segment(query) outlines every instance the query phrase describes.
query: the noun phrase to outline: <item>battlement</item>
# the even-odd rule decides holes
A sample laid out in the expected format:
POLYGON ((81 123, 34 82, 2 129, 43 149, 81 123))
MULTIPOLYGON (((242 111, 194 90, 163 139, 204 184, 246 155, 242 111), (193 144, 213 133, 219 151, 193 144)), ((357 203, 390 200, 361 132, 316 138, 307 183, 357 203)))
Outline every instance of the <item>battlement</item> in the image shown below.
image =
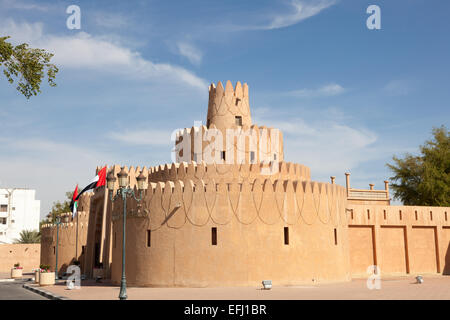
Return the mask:
POLYGON ((228 79, 225 89, 220 81, 217 83, 217 87, 212 83, 209 88, 209 98, 207 118, 207 125, 208 129, 213 123, 218 128, 222 129, 230 127, 238 121, 243 125, 249 126, 252 124, 251 119, 249 101, 248 86, 245 82, 242 86, 239 80, 234 88, 228 79), (240 120, 239 119, 235 117, 240 117, 240 120))
MULTIPOLYGON (((234 215, 238 222, 246 224, 253 223, 259 215, 259 222, 271 224, 281 221, 290 224, 303 223, 298 219, 303 218, 303 222, 310 224, 317 223, 334 225, 347 223, 345 215, 346 199, 345 188, 334 184, 305 181, 279 179, 274 181, 256 179, 251 183, 247 181, 226 183, 200 179, 195 181, 191 179, 150 183, 142 201, 138 204, 134 199, 130 198, 127 205, 130 217, 148 217, 150 221, 150 229, 155 230, 168 220, 168 226, 178 228, 183 226, 187 221, 196 226, 202 226, 211 219, 214 223, 222 225, 229 223, 234 215)), ((113 221, 120 217, 120 204, 113 204, 113 221)))
MULTIPOLYGON (((128 173, 128 185, 133 188, 138 184, 136 179, 142 171, 144 176, 148 177, 146 183, 152 183, 181 180, 182 181, 188 180, 197 181, 202 180, 207 181, 214 180, 217 182, 240 182, 247 181, 251 183, 256 179, 262 180, 266 179, 273 182, 280 179, 287 180, 310 181, 310 168, 301 164, 286 162, 282 162, 278 163, 278 171, 270 175, 262 175, 261 172, 263 168, 269 169, 270 164, 265 165, 261 164, 244 164, 240 165, 214 164, 216 163, 208 164, 204 162, 197 163, 195 161, 188 163, 184 162, 180 163, 170 163, 162 165, 149 167, 131 167, 123 166, 124 170, 128 173)), ((112 171, 115 176, 120 172, 122 166, 116 165, 109 167, 108 172, 112 171)))
POLYGON ((228 164, 207 164, 204 162, 197 163, 195 161, 188 163, 184 162, 161 165, 150 168, 149 177, 149 182, 185 180, 197 180, 201 179, 208 180, 214 179, 217 181, 226 182, 247 180, 252 182, 257 178, 262 179, 266 178, 272 181, 278 179, 307 181, 310 180, 310 171, 309 167, 299 164, 287 162, 282 162, 278 163, 278 172, 266 176, 261 174, 262 168, 267 168, 271 165, 255 164, 227 165, 228 164))
MULTIPOLYGON (((68 213, 63 213, 60 215, 61 219, 61 223, 59 224, 60 228, 63 228, 76 227, 77 219, 72 219, 72 213, 70 212, 66 212, 68 213)), ((79 223, 80 221, 80 226, 84 225, 87 226, 87 223, 89 215, 89 211, 79 211, 77 212, 79 223)), ((56 228, 56 224, 52 222, 49 223, 41 225, 41 230, 46 229, 56 228)))
POLYGON ((225 129, 216 128, 215 124, 211 124, 209 128, 205 126, 186 128, 177 132, 176 137, 175 149, 174 150, 176 162, 191 162, 189 161, 201 162, 201 161, 231 164, 256 163, 275 161, 284 161, 283 142, 282 131, 270 127, 254 125, 249 126, 247 125, 238 126, 234 124, 230 127, 225 129))

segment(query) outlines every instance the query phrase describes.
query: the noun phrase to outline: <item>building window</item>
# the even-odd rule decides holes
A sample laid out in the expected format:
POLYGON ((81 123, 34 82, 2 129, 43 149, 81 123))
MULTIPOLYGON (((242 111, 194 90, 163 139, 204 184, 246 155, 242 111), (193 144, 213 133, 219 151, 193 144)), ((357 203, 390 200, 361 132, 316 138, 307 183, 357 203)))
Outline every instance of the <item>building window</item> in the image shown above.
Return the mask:
POLYGON ((399 210, 399 219, 402 220, 402 212, 403 211, 399 210))
POLYGON ((15 223, 15 220, 11 220, 11 223, 15 223))
POLYGON ((334 237, 335 245, 338 245, 337 233, 337 229, 335 227, 334 230, 334 237))
POLYGON ((431 210, 430 213, 430 220, 433 220, 433 214, 431 210))
POLYGON ((7 222, 7 218, 0 218, 0 224, 6 224, 7 222))
POLYGON ((0 205, 0 212, 7 212, 8 205, 2 205, 4 204, 0 205))
POLYGON ((54 256, 56 253, 56 249, 55 248, 57 247, 53 246, 53 252, 54 256))
POLYGON ((82 246, 81 250, 82 248, 81 254, 83 255, 85 252, 85 247, 87 246, 82 246))
POLYGON ((242 117, 240 116, 235 116, 235 122, 236 126, 242 126, 242 117))
POLYGON ((383 210, 384 216, 384 220, 386 220, 387 219, 386 210, 383 210))
POLYGON ((278 160, 277 159, 277 155, 278 154, 274 153, 274 161, 278 160))
POLYGON ((289 245, 289 229, 288 227, 284 227, 284 243, 285 245, 289 245))
POLYGON ((252 151, 250 153, 250 162, 253 163, 255 162, 255 153, 256 152, 252 151))
POLYGON ((418 220, 418 214, 416 209, 415 214, 415 220, 418 220))
POLYGON ((12 207, 12 210, 15 211, 15 207, 12 207))
POLYGON ((225 161, 226 159, 226 151, 221 151, 221 159, 225 161))
POLYGON ((147 230, 147 247, 151 247, 151 230, 147 230))
POLYGON ((370 211, 371 210, 367 209, 367 214, 369 221, 370 219, 370 211))
POLYGON ((240 98, 236 98, 236 100, 235 105, 238 106, 238 103, 242 100, 240 98))
POLYGON ((217 245, 217 229, 216 227, 212 227, 212 245, 217 245))
POLYGON ((447 221, 448 220, 447 213, 446 211, 445 213, 445 221, 447 221))

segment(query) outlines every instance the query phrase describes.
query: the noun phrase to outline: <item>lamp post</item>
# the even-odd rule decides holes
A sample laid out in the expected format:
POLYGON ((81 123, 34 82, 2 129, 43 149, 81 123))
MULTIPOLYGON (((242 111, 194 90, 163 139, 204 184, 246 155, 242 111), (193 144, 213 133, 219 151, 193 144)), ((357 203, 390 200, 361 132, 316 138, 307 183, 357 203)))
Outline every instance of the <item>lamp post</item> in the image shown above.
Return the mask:
POLYGON ((147 180, 142 171, 137 178, 137 182, 140 195, 139 194, 139 198, 137 198, 133 189, 128 186, 128 176, 123 167, 119 173, 118 172, 119 188, 114 196, 113 193, 114 186, 116 179, 112 171, 108 175, 106 179, 107 181, 107 187, 109 190, 109 195, 111 202, 113 202, 121 197, 123 201, 123 233, 122 256, 122 275, 120 289, 119 300, 127 300, 126 285, 125 262, 126 256, 126 212, 127 214, 126 205, 126 201, 127 197, 133 197, 138 203, 142 200, 144 191, 146 188, 145 180, 147 180))
POLYGON ((59 225, 61 224, 61 220, 59 216, 56 216, 55 219, 56 220, 55 222, 57 230, 56 244, 55 253, 56 258, 55 265, 55 280, 58 280, 58 252, 59 234, 59 225))

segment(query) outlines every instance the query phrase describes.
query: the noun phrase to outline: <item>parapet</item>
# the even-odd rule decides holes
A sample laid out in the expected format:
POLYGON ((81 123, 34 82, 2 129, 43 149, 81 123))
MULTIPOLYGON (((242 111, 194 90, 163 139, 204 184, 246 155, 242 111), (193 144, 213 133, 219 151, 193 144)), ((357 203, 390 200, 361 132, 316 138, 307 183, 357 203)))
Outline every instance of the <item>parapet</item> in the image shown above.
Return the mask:
POLYGON ((245 82, 243 86, 238 81, 234 89, 229 79, 226 84, 225 89, 220 81, 217 83, 217 87, 212 83, 209 88, 209 98, 207 118, 207 125, 208 129, 213 123, 217 128, 222 129, 229 128, 237 122, 235 121, 240 121, 241 125, 245 125, 249 126, 252 124, 251 119, 249 101, 248 86, 245 82))
POLYGON ((182 180, 209 180, 213 179, 219 182, 246 181, 253 182, 256 178, 274 181, 278 179, 308 181, 310 180, 310 168, 300 164, 288 162, 279 162, 277 171, 269 175, 262 175, 263 169, 269 170, 269 165, 255 164, 228 165, 226 164, 207 164, 203 161, 199 163, 193 161, 189 163, 184 162, 180 163, 174 163, 151 167, 149 171, 149 182, 160 182, 182 180))
MULTIPOLYGON (((138 205, 132 198, 127 205, 130 217, 149 217, 149 230, 156 230, 167 222, 169 227, 176 228, 181 228, 188 222, 196 226, 203 226, 211 219, 216 223, 222 225, 229 223, 234 215, 240 223, 249 224, 259 218, 263 223, 273 224, 281 220, 289 224, 298 224, 301 216, 306 224, 320 223, 327 225, 347 225, 345 214, 346 200, 345 188, 339 185, 309 181, 298 181, 278 179, 274 181, 256 179, 251 183, 247 181, 226 183, 200 179, 195 181, 189 179, 183 180, 149 183, 149 187, 145 194, 143 204, 138 205)), ((113 220, 120 217, 113 214, 113 220)))
POLYGON ((283 140, 282 132, 278 129, 254 124, 249 126, 245 124, 241 126, 233 124, 226 128, 219 128, 213 123, 209 127, 203 126, 187 128, 177 131, 174 151, 175 153, 176 162, 189 161, 199 162, 203 160, 207 162, 223 162, 229 164, 252 163, 275 161, 284 161, 283 140))
POLYGON ((390 205, 389 186, 389 181, 384 181, 385 186, 384 190, 374 190, 374 184, 369 184, 369 189, 356 189, 350 187, 350 173, 345 173, 346 177, 346 187, 347 197, 350 204, 365 204, 390 205))

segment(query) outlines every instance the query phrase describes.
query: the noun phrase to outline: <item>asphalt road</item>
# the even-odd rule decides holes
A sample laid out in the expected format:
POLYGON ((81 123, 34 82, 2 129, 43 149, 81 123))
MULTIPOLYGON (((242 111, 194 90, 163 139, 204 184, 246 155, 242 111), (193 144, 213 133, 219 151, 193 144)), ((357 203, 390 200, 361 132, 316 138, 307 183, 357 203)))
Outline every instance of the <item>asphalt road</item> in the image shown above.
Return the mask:
POLYGON ((22 285, 27 281, 17 281, 12 282, 0 282, 0 300, 48 300, 42 296, 23 288, 22 285))

